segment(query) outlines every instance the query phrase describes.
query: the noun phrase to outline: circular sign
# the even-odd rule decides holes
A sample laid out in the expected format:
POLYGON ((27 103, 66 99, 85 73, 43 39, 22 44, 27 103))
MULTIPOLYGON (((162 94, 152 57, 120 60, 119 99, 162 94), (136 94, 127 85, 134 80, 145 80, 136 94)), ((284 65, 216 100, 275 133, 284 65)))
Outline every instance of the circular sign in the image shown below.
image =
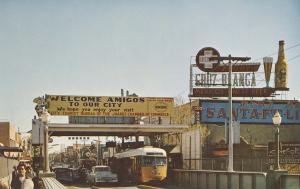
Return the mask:
POLYGON ((154 107, 155 109, 155 111, 160 112, 166 112, 168 109, 168 105, 166 103, 162 102, 157 102, 159 103, 156 103, 154 107))
POLYGON ((204 48, 203 48, 197 53, 196 58, 196 64, 199 69, 205 72, 209 72, 213 71, 215 67, 217 67, 219 64, 219 60, 211 60, 210 58, 214 57, 219 58, 220 56, 219 52, 215 49, 211 47, 206 47, 204 48))

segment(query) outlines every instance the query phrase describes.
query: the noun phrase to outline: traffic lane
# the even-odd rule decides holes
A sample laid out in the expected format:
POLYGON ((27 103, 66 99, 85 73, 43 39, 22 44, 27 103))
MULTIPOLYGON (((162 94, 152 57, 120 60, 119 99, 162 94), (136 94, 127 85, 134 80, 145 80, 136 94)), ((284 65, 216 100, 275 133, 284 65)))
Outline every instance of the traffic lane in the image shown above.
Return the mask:
MULTIPOLYGON (((69 189, 100 189, 100 187, 93 186, 91 187, 83 187, 71 186, 66 187, 69 189)), ((138 187, 101 187, 101 189, 138 189, 138 187)))
POLYGON ((110 185, 105 184, 107 185, 88 186, 90 185, 83 183, 75 183, 73 184, 63 184, 69 189, 92 189, 90 188, 95 189, 101 189, 99 188, 104 189, 137 189, 139 188, 135 185, 126 185, 126 186, 118 184, 110 185))
POLYGON ((160 186, 142 185, 138 185, 137 188, 142 189, 185 189, 187 188, 178 187, 180 186, 168 185, 160 186))
POLYGON ((104 189, 137 189, 139 188, 135 186, 125 187, 117 187, 119 186, 115 187, 100 187, 94 186, 90 187, 84 186, 85 187, 79 186, 81 187, 75 186, 67 186, 68 189, 101 189, 99 188, 104 189))
POLYGON ((71 184, 63 184, 69 189, 107 189, 185 189, 183 188, 178 186, 174 186, 174 185, 170 183, 168 184, 159 184, 151 185, 145 184, 141 185, 127 184, 122 184, 106 185, 89 186, 88 184, 84 183, 73 183, 71 184))
POLYGON ((175 186, 171 186, 163 187, 164 188, 160 187, 156 187, 144 185, 142 186, 136 186, 120 187, 119 186, 113 187, 98 187, 94 186, 90 187, 84 186, 77 187, 79 186, 69 186, 66 188, 71 189, 101 189, 99 188, 104 189, 185 189, 180 187, 175 186))

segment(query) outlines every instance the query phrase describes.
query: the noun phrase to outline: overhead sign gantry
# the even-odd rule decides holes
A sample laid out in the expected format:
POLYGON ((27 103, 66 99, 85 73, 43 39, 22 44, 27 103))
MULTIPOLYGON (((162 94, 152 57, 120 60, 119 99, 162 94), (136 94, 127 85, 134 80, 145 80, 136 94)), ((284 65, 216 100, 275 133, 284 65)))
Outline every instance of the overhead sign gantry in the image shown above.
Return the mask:
MULTIPOLYGON (((141 118, 150 118, 148 119, 155 117, 162 118, 166 120, 170 120, 174 104, 174 99, 169 97, 160 97, 114 96, 86 96, 64 95, 45 95, 45 97, 39 97, 34 100, 36 104, 36 112, 40 112, 47 110, 51 116, 66 116, 91 117, 91 116, 104 118, 105 117, 115 118, 126 117, 141 118)), ((47 123, 48 129, 51 136, 121 136, 119 137, 128 136, 149 136, 155 134, 160 134, 174 132, 180 132, 189 126, 183 125, 174 125, 169 123, 165 124, 143 124, 135 123, 137 124, 116 123, 110 122, 110 124, 96 124, 82 123, 80 124, 72 124, 68 123, 64 124, 56 123, 47 123)))

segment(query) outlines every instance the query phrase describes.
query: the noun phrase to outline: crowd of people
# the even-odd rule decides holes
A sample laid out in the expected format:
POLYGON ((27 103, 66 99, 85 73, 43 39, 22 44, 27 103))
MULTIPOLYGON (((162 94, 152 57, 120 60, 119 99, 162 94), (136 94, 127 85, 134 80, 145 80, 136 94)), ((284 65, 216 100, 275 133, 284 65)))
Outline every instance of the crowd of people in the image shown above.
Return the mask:
POLYGON ((13 170, 11 179, 10 188, 6 183, 0 182, 0 189, 10 189, 8 188, 15 189, 41 189, 41 184, 40 184, 38 176, 36 175, 29 164, 21 163, 17 166, 14 166, 14 170, 13 170))

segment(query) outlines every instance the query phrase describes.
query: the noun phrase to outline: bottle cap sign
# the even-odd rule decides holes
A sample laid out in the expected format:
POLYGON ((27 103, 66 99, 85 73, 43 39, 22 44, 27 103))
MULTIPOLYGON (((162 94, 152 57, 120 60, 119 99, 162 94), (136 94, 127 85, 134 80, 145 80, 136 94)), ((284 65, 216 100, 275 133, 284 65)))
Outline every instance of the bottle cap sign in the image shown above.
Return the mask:
POLYGON ((213 69, 219 65, 219 60, 210 60, 211 57, 220 57, 220 56, 219 52, 215 49, 211 47, 206 47, 204 48, 203 48, 197 53, 196 58, 196 63, 199 69, 203 71, 208 72, 213 71, 213 69))

